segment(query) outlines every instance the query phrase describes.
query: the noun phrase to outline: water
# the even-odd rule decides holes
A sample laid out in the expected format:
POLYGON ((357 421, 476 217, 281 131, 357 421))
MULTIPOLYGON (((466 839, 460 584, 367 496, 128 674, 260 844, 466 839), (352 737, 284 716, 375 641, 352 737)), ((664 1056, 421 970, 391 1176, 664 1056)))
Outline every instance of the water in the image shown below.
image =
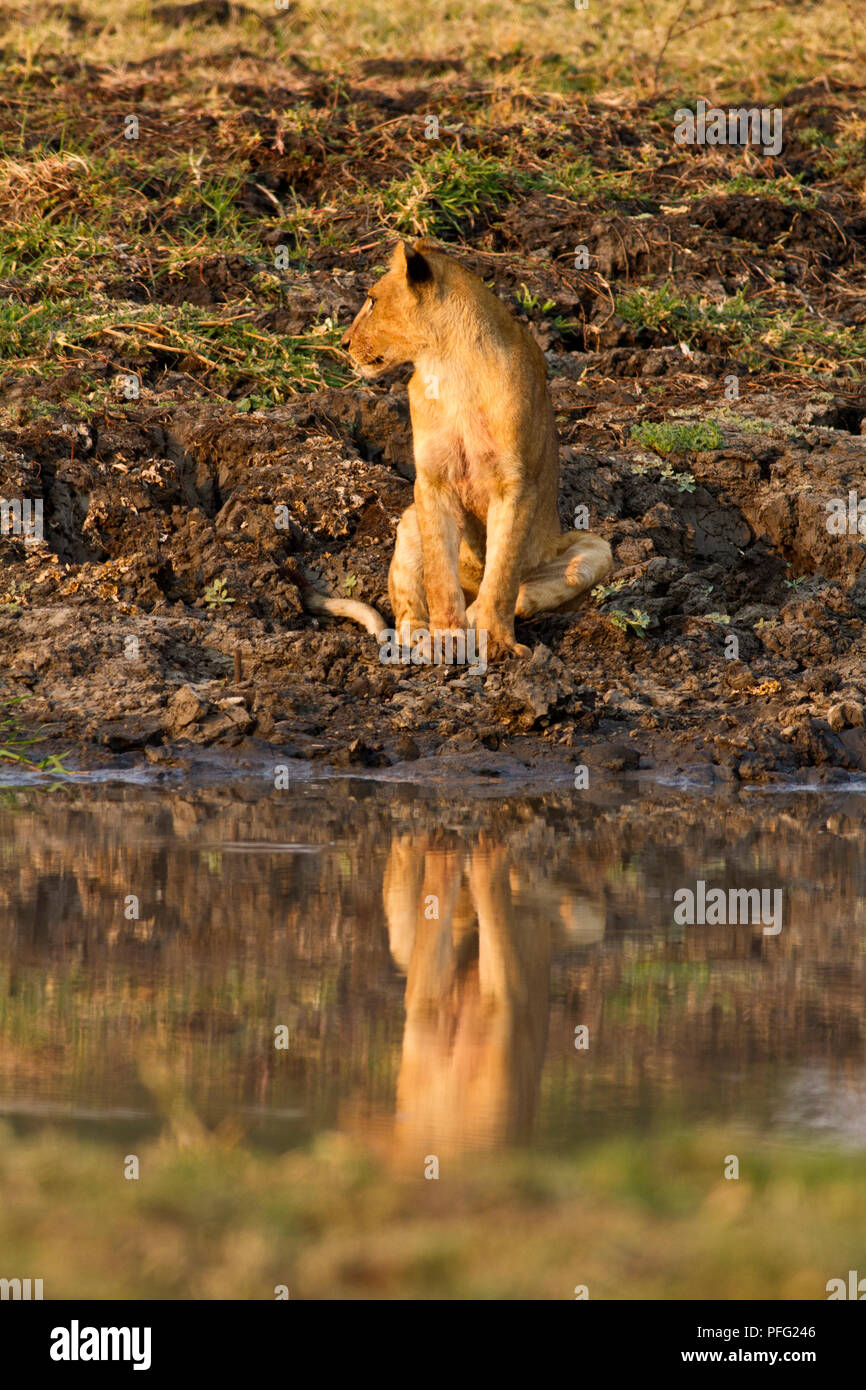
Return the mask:
POLYGON ((698 1120, 758 1126, 767 1136, 866 1149, 866 871, 862 794, 805 792, 722 797, 680 787, 596 796, 567 789, 511 793, 491 781, 482 795, 359 779, 300 782, 285 792, 254 778, 192 787, 98 783, 6 790, 0 803, 0 1116, 20 1134, 48 1125, 124 1145, 157 1132, 181 1100, 209 1127, 233 1128, 254 1149, 293 1149, 323 1130, 343 1131, 395 1159, 514 1146, 564 1153, 609 1136, 641 1135, 698 1120), (700 881, 711 887, 782 890, 782 930, 772 936, 757 925, 677 925, 673 894, 700 881))

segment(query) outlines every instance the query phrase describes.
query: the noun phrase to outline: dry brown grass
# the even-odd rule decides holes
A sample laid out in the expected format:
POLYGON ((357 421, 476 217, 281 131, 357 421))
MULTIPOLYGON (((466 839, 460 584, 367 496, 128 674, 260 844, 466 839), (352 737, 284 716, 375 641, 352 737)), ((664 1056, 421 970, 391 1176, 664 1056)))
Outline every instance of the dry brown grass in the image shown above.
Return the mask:
POLYGON ((134 0, 85 0, 70 5, 5 7, 0 27, 7 49, 34 72, 47 53, 64 51, 97 63, 118 64, 118 83, 126 81, 125 65, 183 50, 189 60, 191 79, 214 56, 232 48, 275 58, 294 53, 314 64, 340 67, 353 76, 366 59, 460 55, 472 70, 485 73, 505 63, 512 81, 518 71, 532 88, 560 87, 603 94, 618 103, 657 92, 681 91, 685 96, 767 98, 797 81, 825 75, 855 80, 863 71, 864 53, 858 7, 849 0, 825 0, 809 7, 794 0, 763 0, 740 7, 729 0, 625 0, 614 8, 592 0, 585 11, 564 0, 527 5, 520 0, 482 0, 471 6, 450 6, 446 0, 419 0, 410 7, 396 7, 387 0, 350 0, 329 8, 304 0, 292 0, 286 11, 258 0, 225 22, 215 22, 201 3, 189 6, 187 18, 154 18, 160 8, 134 0))

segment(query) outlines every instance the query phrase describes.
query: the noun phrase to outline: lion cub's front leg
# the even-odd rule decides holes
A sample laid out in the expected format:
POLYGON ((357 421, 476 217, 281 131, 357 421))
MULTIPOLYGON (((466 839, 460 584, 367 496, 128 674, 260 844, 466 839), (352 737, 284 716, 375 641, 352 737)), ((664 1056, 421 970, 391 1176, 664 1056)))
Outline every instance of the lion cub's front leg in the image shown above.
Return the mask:
POLYGON ((492 500, 488 508, 486 558, 483 578, 477 597, 468 610, 467 622, 479 631, 487 630, 489 642, 522 657, 532 656, 530 649, 516 640, 514 632, 515 609, 523 570, 523 562, 534 513, 534 495, 525 486, 508 490, 492 500))
POLYGON ((459 561, 460 531, 453 501, 446 488, 425 478, 419 470, 415 485, 415 509, 420 536, 430 631, 460 630, 466 627, 465 601, 459 579, 459 561))

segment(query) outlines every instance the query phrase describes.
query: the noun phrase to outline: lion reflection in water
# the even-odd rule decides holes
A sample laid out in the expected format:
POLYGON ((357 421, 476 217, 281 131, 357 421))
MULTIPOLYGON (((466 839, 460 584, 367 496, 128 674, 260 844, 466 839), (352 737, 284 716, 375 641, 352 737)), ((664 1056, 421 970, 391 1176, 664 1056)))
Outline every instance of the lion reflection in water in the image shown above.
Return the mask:
POLYGON ((527 1139, 531 1131, 547 1037, 551 959, 554 949, 598 941, 604 934, 604 909, 563 882, 548 878, 533 864, 516 864, 517 852, 481 835, 474 844, 408 835, 394 838, 384 877, 383 894, 392 958, 406 976, 405 1019, 395 1118, 380 1134, 392 1160, 421 1168, 425 1158, 527 1139))

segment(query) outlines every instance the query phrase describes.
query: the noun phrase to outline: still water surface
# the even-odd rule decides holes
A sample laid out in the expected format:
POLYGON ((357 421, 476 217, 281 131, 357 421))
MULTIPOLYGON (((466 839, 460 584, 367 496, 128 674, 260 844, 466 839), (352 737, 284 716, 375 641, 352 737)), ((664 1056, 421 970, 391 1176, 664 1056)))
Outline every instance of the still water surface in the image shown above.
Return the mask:
POLYGON ((476 796, 357 780, 300 783, 288 792, 251 780, 188 789, 114 785, 8 790, 0 801, 0 1115, 20 1133, 48 1124, 123 1143, 159 1131, 167 1103, 166 1084, 210 1126, 234 1126, 254 1148, 289 1149, 325 1129, 344 1131, 414 1165, 420 1156, 524 1144, 553 1152, 694 1120, 756 1125, 771 1135, 866 1148, 866 872, 865 797, 850 793, 746 793, 727 799, 679 789, 597 797, 569 790, 476 796), (673 894, 700 881, 712 887, 782 890, 782 931, 770 936, 758 925, 677 925, 673 894))

